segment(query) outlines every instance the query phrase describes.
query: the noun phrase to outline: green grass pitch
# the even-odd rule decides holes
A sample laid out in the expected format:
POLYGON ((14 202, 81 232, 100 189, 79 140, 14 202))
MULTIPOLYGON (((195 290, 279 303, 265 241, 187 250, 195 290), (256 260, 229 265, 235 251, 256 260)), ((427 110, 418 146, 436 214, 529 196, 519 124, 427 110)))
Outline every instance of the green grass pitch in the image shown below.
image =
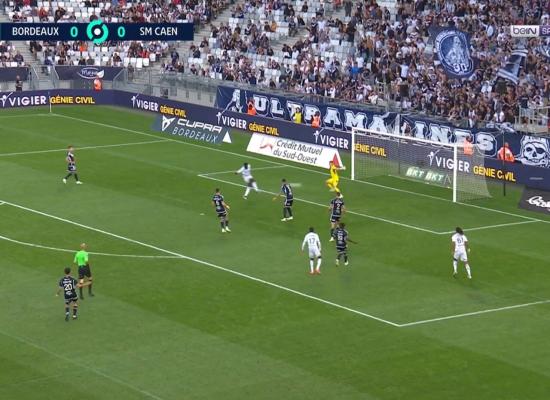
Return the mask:
POLYGON ((328 204, 332 196, 324 185, 327 172, 246 153, 247 134, 232 132, 233 144, 206 146, 150 131, 153 115, 103 107, 57 108, 50 115, 44 108, 0 112, 0 399, 382 399, 433 400, 450 399, 548 399, 550 392, 550 264, 548 253, 550 218, 517 209, 519 189, 509 187, 506 198, 495 191, 494 198, 453 205, 447 189, 386 177, 363 182, 340 180, 349 212, 345 218, 351 237, 360 244, 350 246, 350 267, 334 266, 335 249, 329 241, 328 204), (79 321, 64 322, 62 300, 54 295, 63 267, 68 266, 80 242, 88 242, 94 272, 96 298, 81 301, 79 321), (472 281, 468 281, 462 268, 457 279, 451 277, 450 233, 458 224, 464 228, 471 244, 472 281), (309 276, 307 256, 299 250, 308 226, 314 226, 322 238, 324 259, 321 276, 309 276), (281 223, 281 202, 271 201, 283 177, 295 185, 294 222, 281 223), (215 187, 220 187, 230 207, 231 234, 222 234, 210 202, 215 187), (69 143, 75 145, 81 185, 60 182, 65 173, 64 150, 69 143), (242 179, 232 172, 248 160, 262 191, 243 199, 242 179))

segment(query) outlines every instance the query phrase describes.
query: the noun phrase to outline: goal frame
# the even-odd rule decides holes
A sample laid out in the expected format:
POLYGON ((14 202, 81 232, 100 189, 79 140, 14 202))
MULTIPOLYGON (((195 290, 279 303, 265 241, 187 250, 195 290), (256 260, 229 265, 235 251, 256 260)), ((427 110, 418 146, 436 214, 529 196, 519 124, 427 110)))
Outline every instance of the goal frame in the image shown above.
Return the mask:
POLYGON ((414 137, 415 136, 407 136, 362 128, 353 127, 351 131, 351 180, 356 180, 355 175, 355 171, 356 135, 366 133, 365 137, 369 135, 383 137, 387 140, 409 140, 415 142, 441 147, 445 147, 452 150, 453 156, 452 185, 452 202, 456 204, 458 195, 457 185, 458 169, 459 162, 458 161, 458 148, 463 147, 455 143, 444 143, 427 139, 414 137))

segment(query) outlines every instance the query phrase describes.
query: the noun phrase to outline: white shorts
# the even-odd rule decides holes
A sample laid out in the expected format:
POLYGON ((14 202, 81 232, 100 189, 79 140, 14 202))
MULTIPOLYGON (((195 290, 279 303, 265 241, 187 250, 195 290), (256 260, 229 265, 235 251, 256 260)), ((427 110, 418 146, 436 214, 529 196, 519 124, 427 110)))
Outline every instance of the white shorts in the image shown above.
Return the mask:
POLYGON ((321 253, 319 249, 309 249, 309 258, 311 259, 321 257, 321 253))
POLYGON ((249 177, 243 177, 244 182, 248 185, 251 185, 254 180, 255 179, 251 176, 249 177))
POLYGON ((459 251, 455 252, 453 258, 458 261, 467 262, 468 260, 467 254, 466 252, 461 250, 462 251, 459 251))

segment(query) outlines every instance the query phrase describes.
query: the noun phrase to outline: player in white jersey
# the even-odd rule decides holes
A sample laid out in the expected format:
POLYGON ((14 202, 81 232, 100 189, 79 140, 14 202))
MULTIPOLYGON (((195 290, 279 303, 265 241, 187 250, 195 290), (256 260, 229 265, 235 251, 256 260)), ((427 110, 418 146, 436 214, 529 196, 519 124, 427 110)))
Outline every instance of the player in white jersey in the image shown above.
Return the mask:
POLYGON ((319 237, 314 231, 314 227, 310 227, 308 232, 305 236, 302 245, 302 252, 307 244, 309 252, 310 266, 310 274, 320 274, 320 268, 322 259, 321 254, 321 245, 319 237), (316 260, 316 268, 313 267, 316 260))
POLYGON ((237 171, 236 170, 235 174, 241 174, 242 177, 247 186, 246 187, 245 193, 243 197, 245 199, 247 199, 249 192, 250 194, 251 189, 254 189, 257 193, 258 191, 258 187, 256 182, 251 173, 251 166, 250 164, 245 162, 241 168, 237 171))
POLYGON ((451 239, 451 251, 453 255, 453 276, 457 276, 457 271, 458 261, 462 261, 464 263, 466 271, 467 271, 468 279, 472 279, 470 267, 468 261, 468 254, 470 250, 467 237, 464 235, 463 230, 459 227, 457 227, 451 239))

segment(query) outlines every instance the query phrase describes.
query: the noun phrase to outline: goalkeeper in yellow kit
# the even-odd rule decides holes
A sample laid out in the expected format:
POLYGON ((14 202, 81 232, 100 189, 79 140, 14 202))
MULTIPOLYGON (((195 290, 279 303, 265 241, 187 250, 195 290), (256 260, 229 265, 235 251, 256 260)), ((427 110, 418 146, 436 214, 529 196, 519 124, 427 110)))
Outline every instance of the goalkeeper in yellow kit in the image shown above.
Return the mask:
POLYGON ((338 171, 343 169, 344 171, 345 167, 341 168, 336 167, 336 166, 333 161, 330 161, 329 166, 330 178, 326 180, 326 183, 330 190, 341 194, 341 192, 339 188, 338 189, 339 179, 338 171))

